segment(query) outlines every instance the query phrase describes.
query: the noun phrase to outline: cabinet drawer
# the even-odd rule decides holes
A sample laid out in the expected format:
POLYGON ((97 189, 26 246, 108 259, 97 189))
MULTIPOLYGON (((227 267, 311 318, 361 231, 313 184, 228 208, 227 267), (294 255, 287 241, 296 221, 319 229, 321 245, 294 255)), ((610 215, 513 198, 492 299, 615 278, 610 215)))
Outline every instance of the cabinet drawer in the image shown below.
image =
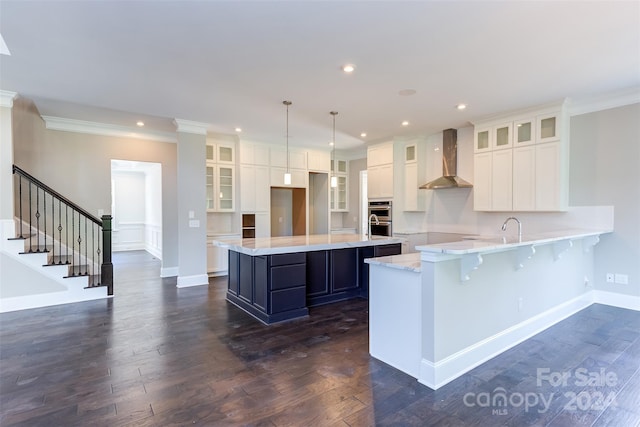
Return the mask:
POLYGON ((401 253, 401 244, 397 243, 399 244, 379 245, 374 247, 374 252, 376 257, 386 256, 397 255, 401 253))
POLYGON ((271 314, 302 308, 306 307, 306 295, 305 286, 295 288, 273 291, 270 293, 271 301, 271 314))
POLYGON ((271 290, 283 289, 301 286, 305 286, 306 280, 306 264, 296 264, 294 265, 289 265, 273 267, 270 269, 271 279, 271 290))
POLYGON ((295 264, 305 263, 306 259, 306 252, 298 252, 300 253, 295 253, 279 254, 271 255, 271 266, 275 266, 295 264))

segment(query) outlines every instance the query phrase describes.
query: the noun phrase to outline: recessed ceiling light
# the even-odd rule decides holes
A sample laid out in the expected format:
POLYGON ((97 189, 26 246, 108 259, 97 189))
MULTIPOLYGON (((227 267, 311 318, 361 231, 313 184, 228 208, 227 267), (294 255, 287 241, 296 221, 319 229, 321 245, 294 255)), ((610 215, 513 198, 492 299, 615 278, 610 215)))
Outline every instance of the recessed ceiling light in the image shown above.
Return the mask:
POLYGON ((235 131, 239 133, 243 131, 242 130, 240 127, 236 127, 235 130, 235 131))
POLYGON ((345 73, 352 73, 355 69, 355 65, 351 64, 347 64, 343 66, 342 69, 345 73))
POLYGON ((405 90, 401 90, 397 93, 401 96, 409 96, 413 95, 417 93, 417 91, 413 89, 403 89, 405 90))
POLYGON ((367 133, 364 133, 364 132, 359 135, 363 138, 365 138, 367 135, 367 133))
POLYGON ((143 121, 137 121, 136 124, 139 127, 143 127, 145 125, 143 121))
POLYGON ((456 109, 461 110, 463 110, 467 108, 467 105, 462 103, 457 105, 456 104, 456 109))
POLYGON ((405 120, 404 122, 403 120, 402 124, 401 122, 402 126, 408 126, 409 124, 409 122, 405 120))

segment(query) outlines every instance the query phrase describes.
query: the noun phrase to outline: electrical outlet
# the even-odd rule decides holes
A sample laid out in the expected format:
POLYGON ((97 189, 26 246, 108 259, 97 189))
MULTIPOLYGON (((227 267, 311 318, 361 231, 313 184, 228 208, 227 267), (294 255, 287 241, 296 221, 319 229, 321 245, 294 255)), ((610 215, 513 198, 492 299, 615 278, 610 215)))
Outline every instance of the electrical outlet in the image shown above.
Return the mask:
POLYGON ((615 283, 622 284, 628 284, 628 275, 624 274, 620 274, 616 273, 615 276, 615 283))
POLYGON ((606 282, 609 283, 614 283, 614 274, 612 273, 607 273, 606 276, 606 282))

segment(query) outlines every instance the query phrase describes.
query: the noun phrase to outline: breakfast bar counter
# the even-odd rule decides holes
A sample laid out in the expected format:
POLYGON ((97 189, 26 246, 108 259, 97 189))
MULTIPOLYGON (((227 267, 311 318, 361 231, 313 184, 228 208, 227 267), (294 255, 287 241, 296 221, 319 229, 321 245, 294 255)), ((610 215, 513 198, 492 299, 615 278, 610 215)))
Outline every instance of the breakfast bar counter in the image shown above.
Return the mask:
POLYGON ((307 316, 311 307, 357 297, 368 297, 369 267, 364 261, 368 258, 400 254, 402 239, 387 237, 375 237, 370 240, 365 236, 350 234, 291 236, 267 238, 217 240, 212 244, 229 249, 229 260, 227 300, 262 322, 268 324, 307 316))

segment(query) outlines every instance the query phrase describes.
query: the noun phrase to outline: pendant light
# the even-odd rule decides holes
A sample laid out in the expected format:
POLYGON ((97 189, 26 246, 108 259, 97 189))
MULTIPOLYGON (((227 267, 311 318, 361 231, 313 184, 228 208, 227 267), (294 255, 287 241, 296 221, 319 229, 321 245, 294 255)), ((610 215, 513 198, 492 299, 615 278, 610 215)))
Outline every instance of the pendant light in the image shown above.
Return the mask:
POLYGON ((332 175, 330 179, 330 185, 333 189, 337 187, 337 176, 335 175, 337 166, 335 163, 335 148, 336 144, 335 137, 335 119, 338 112, 334 111, 329 112, 333 117, 333 133, 332 156, 332 175))
POLYGON ((283 103, 286 107, 286 162, 287 166, 286 167, 286 171, 284 175, 284 185, 291 185, 291 176, 289 168, 289 145, 288 141, 289 137, 289 124, 288 126, 289 106, 293 103, 290 101, 283 101, 283 103))

